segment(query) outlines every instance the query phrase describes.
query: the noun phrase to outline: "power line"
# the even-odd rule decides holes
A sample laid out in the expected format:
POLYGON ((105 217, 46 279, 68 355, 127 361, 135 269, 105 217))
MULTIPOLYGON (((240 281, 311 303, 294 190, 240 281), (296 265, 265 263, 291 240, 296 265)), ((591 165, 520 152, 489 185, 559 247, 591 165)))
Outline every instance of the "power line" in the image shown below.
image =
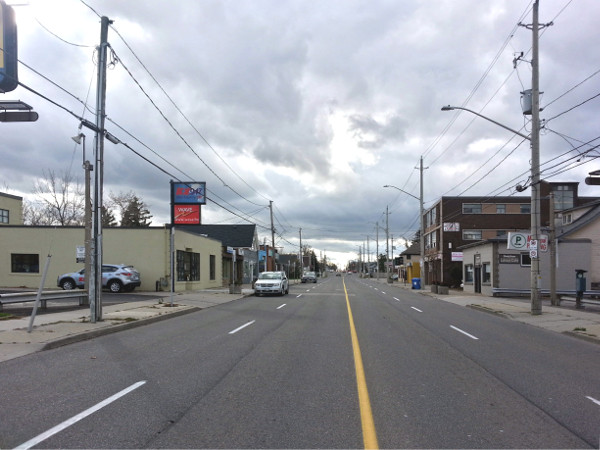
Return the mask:
MULTIPOLYGON (((175 108, 178 112, 205 143, 230 171, 247 186, 256 193, 268 201, 269 199, 259 192, 242 178, 225 160, 214 148, 183 112, 154 76, 140 59, 131 47, 115 27, 111 25, 111 27, 120 38, 136 59, 159 88, 175 108)), ((246 199, 249 203, 254 203, 246 199)))

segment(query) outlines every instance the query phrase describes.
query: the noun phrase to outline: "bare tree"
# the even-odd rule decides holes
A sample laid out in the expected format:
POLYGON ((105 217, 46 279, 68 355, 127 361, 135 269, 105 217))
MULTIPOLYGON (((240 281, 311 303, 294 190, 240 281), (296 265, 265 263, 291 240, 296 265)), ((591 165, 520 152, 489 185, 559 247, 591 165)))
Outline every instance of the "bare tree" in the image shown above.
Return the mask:
POLYGON ((57 176, 53 170, 43 171, 43 177, 36 182, 34 186, 33 192, 36 196, 37 201, 33 203, 28 203, 24 215, 27 223, 31 224, 56 225, 66 226, 71 225, 84 225, 84 219, 85 197, 80 183, 68 172, 64 172, 57 176))

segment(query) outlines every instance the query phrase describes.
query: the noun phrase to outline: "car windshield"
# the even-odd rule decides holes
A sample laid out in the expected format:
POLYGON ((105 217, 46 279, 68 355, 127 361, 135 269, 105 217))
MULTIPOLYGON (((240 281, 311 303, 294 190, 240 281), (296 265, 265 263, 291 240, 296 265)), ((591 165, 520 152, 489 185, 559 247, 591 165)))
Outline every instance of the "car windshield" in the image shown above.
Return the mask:
POLYGON ((259 279, 281 279, 281 275, 280 273, 268 272, 264 272, 259 275, 259 279))

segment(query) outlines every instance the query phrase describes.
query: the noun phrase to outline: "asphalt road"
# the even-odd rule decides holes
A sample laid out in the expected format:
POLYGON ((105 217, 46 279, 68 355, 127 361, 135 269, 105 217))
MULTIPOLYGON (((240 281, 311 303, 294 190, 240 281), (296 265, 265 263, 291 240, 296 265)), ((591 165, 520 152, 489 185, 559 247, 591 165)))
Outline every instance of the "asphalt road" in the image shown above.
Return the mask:
POLYGON ((598 448, 600 431, 600 350, 596 345, 405 291, 386 292, 385 285, 351 276, 327 278, 314 285, 292 285, 289 296, 246 298, 173 319, 0 363, 0 447, 92 448, 362 448, 367 435, 380 447, 409 448, 598 448))

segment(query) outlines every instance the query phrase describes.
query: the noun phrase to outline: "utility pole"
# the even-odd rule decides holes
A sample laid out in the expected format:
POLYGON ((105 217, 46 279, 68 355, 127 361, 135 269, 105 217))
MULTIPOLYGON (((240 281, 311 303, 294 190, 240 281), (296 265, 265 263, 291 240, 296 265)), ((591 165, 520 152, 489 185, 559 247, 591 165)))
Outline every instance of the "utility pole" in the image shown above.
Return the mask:
POLYGON ((102 320, 102 230, 103 172, 104 135, 105 113, 106 81, 107 51, 108 43, 107 41, 108 27, 111 22, 104 15, 101 19, 101 27, 100 44, 98 48, 98 78, 96 108, 97 112, 96 117, 95 180, 93 211, 92 217, 93 221, 93 241, 92 258, 89 276, 90 297, 90 319, 92 323, 102 320))
POLYGON ((83 165, 85 172, 85 211, 84 215, 85 229, 85 263, 84 267, 85 279, 84 287, 89 293, 85 304, 90 305, 90 292, 89 285, 91 268, 92 228, 92 212, 91 189, 91 173, 93 167, 89 160, 86 159, 85 154, 85 134, 79 133, 83 140, 83 145, 84 161, 83 165))
POLYGON ((393 274, 395 273, 394 254, 394 242, 393 233, 391 236, 391 267, 392 277, 390 277, 390 282, 393 283, 393 274))
POLYGON ((370 272, 371 274, 370 265, 370 238, 371 237, 367 236, 367 271, 369 275, 369 279, 370 277, 370 272))
POLYGON ((560 306, 560 301, 557 296, 556 287, 556 280, 557 246, 555 228, 555 221, 554 194, 551 192, 549 196, 549 205, 550 227, 549 234, 550 256, 550 286, 551 306, 560 306))
POLYGON ((376 266, 377 278, 379 281, 379 262, 378 243, 378 238, 379 226, 377 221, 376 224, 376 266))
POLYGON ((302 242, 302 230, 303 229, 299 228, 299 238, 300 246, 299 250, 300 262, 300 275, 302 278, 304 271, 303 259, 302 242))
MULTIPOLYGON (((531 169, 532 174, 531 195, 531 224, 532 240, 539 242, 541 222, 540 211, 540 184, 539 161, 540 157, 539 138, 540 125, 539 118, 539 0, 534 0, 533 13, 532 33, 533 37, 532 48, 532 122, 531 145, 532 154, 531 169)), ((532 315, 538 315, 542 313, 542 308, 540 296, 541 281, 539 252, 537 252, 531 259, 531 311, 532 315)))
POLYGON ((389 273, 389 206, 386 206, 386 275, 389 283, 390 276, 389 273))
POLYGON ((273 219, 273 201, 270 201, 270 206, 269 204, 270 210, 271 229, 272 241, 272 250, 273 254, 272 261, 272 269, 270 270, 276 270, 275 255, 275 229, 273 219))
POLYGON ((423 287, 425 284, 425 225, 424 217, 423 192, 423 158, 421 155, 420 160, 420 199, 419 197, 420 205, 420 270, 421 286, 423 287))

